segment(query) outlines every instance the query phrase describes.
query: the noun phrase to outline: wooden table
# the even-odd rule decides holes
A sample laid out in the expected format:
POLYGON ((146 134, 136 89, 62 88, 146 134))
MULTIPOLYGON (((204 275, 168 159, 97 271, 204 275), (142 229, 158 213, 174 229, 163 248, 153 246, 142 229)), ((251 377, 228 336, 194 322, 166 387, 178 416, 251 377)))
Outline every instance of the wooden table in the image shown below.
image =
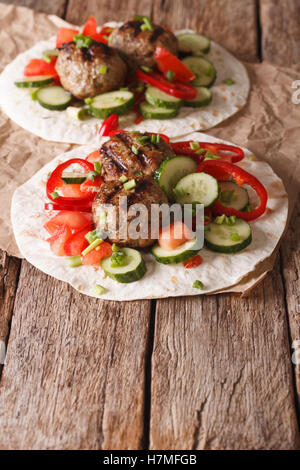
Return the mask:
MULTIPOLYGON (((63 449, 299 449, 300 367, 292 364, 292 340, 300 340, 300 303, 299 204, 292 218, 292 223, 282 244, 275 268, 247 299, 229 294, 122 303, 101 301, 83 296, 67 285, 45 275, 26 262, 1 254, 0 290, 1 294, 0 327, 2 339, 8 344, 6 362, 2 371, 0 393, 0 448, 63 449)), ((112 19, 125 20, 137 13, 148 15, 155 21, 175 28, 188 27, 203 31, 242 59, 253 61, 265 59, 277 64, 299 68, 300 60, 300 0, 97 0, 25 0, 13 2, 58 15, 75 24, 82 24, 90 14, 95 15, 99 23, 112 19), (232 24, 230 37, 222 32, 222 24, 232 24)))

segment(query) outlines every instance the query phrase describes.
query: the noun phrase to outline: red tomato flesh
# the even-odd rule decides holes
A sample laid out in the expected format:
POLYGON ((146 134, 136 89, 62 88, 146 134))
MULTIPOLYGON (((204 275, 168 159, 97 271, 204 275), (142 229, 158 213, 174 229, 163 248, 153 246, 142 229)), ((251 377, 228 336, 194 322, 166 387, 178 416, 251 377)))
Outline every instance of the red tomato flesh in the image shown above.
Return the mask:
POLYGON ((89 253, 82 257, 82 264, 85 265, 92 265, 99 264, 102 259, 112 255, 112 248, 110 244, 110 243, 104 241, 89 253))
POLYGON ((193 238, 192 234, 188 227, 181 221, 177 221, 172 224, 163 228, 160 233, 158 243, 160 247, 166 250, 170 251, 175 249, 187 241, 193 238))
POLYGON ((56 48, 59 48, 62 44, 72 42, 73 40, 73 36, 79 34, 79 30, 72 29, 68 28, 59 28, 56 39, 56 48))
POLYGON ((67 225, 70 229, 75 230, 80 230, 87 226, 89 226, 90 222, 87 217, 80 212, 64 210, 59 212, 53 217, 45 223, 44 227, 50 234, 54 234, 62 225, 67 225))
POLYGON ((97 25, 96 20, 94 16, 90 16, 92 17, 89 17, 85 24, 83 29, 82 34, 86 36, 91 36, 97 33, 97 25))
POLYGON ((67 254, 65 250, 65 244, 67 241, 72 235, 71 229, 66 225, 62 225, 57 231, 54 235, 47 240, 50 244, 51 251, 57 256, 67 256, 67 254))
POLYGON ((81 253, 89 244, 85 237, 86 234, 91 230, 92 230, 92 226, 90 225, 79 232, 75 232, 72 236, 67 239, 64 247, 66 256, 76 256, 81 254, 81 253))

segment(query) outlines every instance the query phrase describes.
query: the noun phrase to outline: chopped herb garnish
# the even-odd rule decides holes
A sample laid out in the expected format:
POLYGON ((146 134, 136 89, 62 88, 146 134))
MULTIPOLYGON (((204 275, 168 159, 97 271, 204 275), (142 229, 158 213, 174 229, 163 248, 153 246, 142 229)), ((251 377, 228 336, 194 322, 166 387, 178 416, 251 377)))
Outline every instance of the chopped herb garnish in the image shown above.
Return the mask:
POLYGON ((120 88, 120 91, 127 91, 130 89, 127 87, 124 87, 120 88))
POLYGON ((224 213, 223 215, 216 217, 214 221, 216 224, 221 225, 224 223, 226 215, 224 213))
POLYGON ((174 75, 175 75, 173 71, 172 70, 168 70, 166 74, 166 77, 171 83, 174 79, 174 75))
POLYGON ((100 175, 102 170, 101 163, 99 161, 95 161, 97 162, 94 162, 94 169, 97 174, 100 175))
POLYGON ((235 233, 231 233, 231 240, 235 242, 241 241, 240 240, 240 235, 238 233, 234 232, 235 233))
POLYGON ((153 69, 151 67, 145 66, 141 66, 141 69, 145 72, 149 73, 153 72, 153 69))
POLYGON ((84 36, 83 34, 73 35, 73 39, 75 43, 77 48, 87 48, 91 46, 92 42, 92 40, 90 36, 84 36))
POLYGON ((94 230, 89 232, 84 236, 89 243, 90 244, 96 240, 101 238, 99 233, 97 229, 94 230))
POLYGON ((90 252, 103 242, 103 240, 99 238, 98 238, 94 240, 86 249, 82 251, 82 255, 84 256, 90 252))
POLYGON ((198 150, 196 150, 196 154, 199 154, 200 155, 206 152, 206 149, 201 148, 198 150))
POLYGON ((148 29, 149 31, 153 31, 153 27, 149 18, 150 17, 145 16, 143 19, 144 25, 143 25, 145 29, 143 30, 148 29))
POLYGON ((99 176, 97 175, 99 174, 94 171, 89 171, 86 176, 87 179, 92 181, 94 182, 95 177, 99 176))
POLYGON ((122 251, 114 251, 111 257, 111 267, 117 267, 126 265, 127 260, 126 259, 126 254, 122 251))
POLYGON ((103 75, 107 73, 107 67, 108 69, 107 65, 103 64, 99 67, 98 73, 99 71, 99 74, 103 74, 103 75))
POLYGON ((216 155, 209 151, 207 151, 205 156, 204 160, 210 160, 219 159, 220 157, 216 155))
POLYGON ((84 98, 86 99, 84 100, 87 105, 88 103, 88 105, 92 103, 93 102, 93 98, 89 97, 88 98, 84 98))
POLYGON ((232 226, 236 224, 236 216, 228 216, 230 217, 226 217, 225 222, 228 225, 232 226))
POLYGON ((203 290, 204 286, 202 282, 200 280, 196 280, 193 284, 193 286, 191 287, 196 288, 202 290, 203 290))
POLYGON ((72 267, 70 268, 76 267, 82 265, 82 261, 80 256, 79 255, 77 256, 73 256, 68 258, 69 262, 68 267, 72 267))
POLYGON ((220 199, 222 203, 228 203, 228 205, 231 201, 235 191, 233 190, 223 190, 225 191, 221 191, 220 199))
POLYGON ((235 84, 235 81, 231 78, 227 78, 222 82, 227 85, 231 85, 235 84))
POLYGON ((123 183, 125 183, 126 182, 128 178, 124 175, 123 175, 118 179, 123 183))
POLYGON ((134 179, 130 180, 124 183, 124 185, 123 185, 125 190, 130 190, 136 187, 136 183, 134 179))
POLYGON ((142 86, 138 87, 134 90, 138 93, 140 93, 144 91, 144 87, 142 86))
POLYGON ((158 145, 160 141, 160 135, 158 134, 151 134, 151 143, 155 145, 158 145))
POLYGON ((97 295, 101 295, 105 293, 106 291, 106 289, 102 286, 98 284, 95 284, 94 289, 94 293, 97 295))
POLYGON ((138 148, 137 147, 133 145, 131 148, 132 152, 136 155, 138 154, 138 148))
POLYGON ((114 242, 112 246, 112 251, 115 252, 119 251, 119 248, 114 242))
POLYGON ((193 141, 194 142, 190 142, 190 147, 193 151, 194 150, 200 149, 200 145, 199 142, 193 141))
POLYGON ((114 101, 122 103, 126 100, 125 99, 124 97, 118 97, 117 95, 114 99, 114 101))
POLYGON ((55 191, 50 194, 52 198, 53 199, 60 198, 60 195, 55 191))
POLYGON ((139 145, 144 145, 149 141, 150 137, 148 136, 144 136, 140 137, 138 140, 137 138, 137 143, 141 144, 139 145))

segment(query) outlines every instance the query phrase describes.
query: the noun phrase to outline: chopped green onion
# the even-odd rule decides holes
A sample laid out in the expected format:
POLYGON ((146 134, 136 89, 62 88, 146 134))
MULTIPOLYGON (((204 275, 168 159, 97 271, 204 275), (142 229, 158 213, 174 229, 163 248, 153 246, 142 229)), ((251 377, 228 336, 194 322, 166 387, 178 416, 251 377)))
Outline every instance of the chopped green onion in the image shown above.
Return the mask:
POLYGON ((230 216, 225 218, 225 223, 230 226, 232 226, 236 224, 236 216, 230 216))
POLYGON ((149 73, 153 72, 153 69, 151 67, 145 66, 141 66, 141 69, 145 72, 149 73))
POLYGON ((92 103, 93 102, 93 98, 89 97, 88 98, 84 98, 86 99, 84 100, 87 105, 88 103, 88 105, 92 103))
POLYGON ((119 247, 114 243, 112 245, 112 251, 114 252, 118 252, 119 251, 119 247))
POLYGON ((156 144, 159 144, 160 142, 160 134, 157 134, 156 137, 156 144))
POLYGON ((141 145, 145 145, 148 141, 150 137, 148 136, 144 136, 140 137, 138 140, 137 138, 137 143, 139 143, 141 145))
POLYGON ((108 69, 107 65, 103 64, 99 67, 98 73, 103 75, 107 73, 107 67, 108 69))
POLYGON ((219 159, 220 157, 216 155, 209 151, 207 151, 205 156, 204 160, 208 160, 219 159))
POLYGON ((193 284, 193 286, 191 287, 196 288, 202 290, 203 290, 204 286, 202 282, 200 280, 196 280, 193 284))
POLYGON ((101 295, 105 293, 106 291, 106 289, 102 286, 98 284, 95 284, 94 289, 94 293, 97 295, 101 295))
POLYGON ((127 91, 130 89, 127 87, 122 87, 121 86, 120 91, 127 91))
POLYGON ((174 75, 174 72, 172 70, 168 70, 166 74, 166 78, 171 82, 173 81, 175 73, 174 75))
POLYGON ((90 252, 103 242, 103 240, 98 238, 99 239, 94 240, 85 250, 83 250, 81 254, 84 256, 90 252))
POLYGON ((92 181, 94 182, 95 177, 99 176, 97 175, 99 174, 94 171, 89 171, 86 176, 87 179, 92 181))
POLYGON ((124 175, 123 175, 118 179, 122 182, 124 183, 129 179, 124 175))
POLYGON ((136 183, 134 179, 131 180, 127 182, 123 184, 125 185, 123 185, 125 190, 130 190, 136 187, 136 183))
POLYGON ((94 230, 89 232, 85 235, 86 240, 90 243, 88 244, 90 244, 96 240, 96 239, 100 239, 99 233, 97 229, 94 230))
POLYGON ((232 78, 228 78, 224 80, 223 83, 227 85, 231 85, 235 84, 235 82, 232 78))
POLYGON ((231 233, 231 240, 235 242, 241 241, 240 240, 240 235, 238 233, 234 232, 235 233, 231 233))
POLYGON ((198 150, 196 150, 196 153, 200 155, 206 152, 206 149, 201 148, 198 150))
POLYGON ((103 225, 106 223, 107 216, 107 212, 106 211, 102 211, 104 212, 101 212, 99 220, 100 224, 103 225))
POLYGON ((60 198, 60 195, 55 191, 50 194, 53 199, 60 198))
POLYGON ((194 150, 200 149, 200 145, 199 142, 193 141, 195 142, 190 142, 190 147, 193 151, 194 150))
POLYGON ((73 256, 68 258, 69 262, 68 267, 72 267, 70 268, 76 267, 82 265, 82 261, 80 256, 79 255, 77 256, 73 256))
POLYGON ((222 203, 230 203, 234 194, 235 191, 233 190, 223 190, 225 191, 221 191, 220 199, 222 203))
POLYGON ((99 161, 95 161, 97 162, 94 162, 94 168, 95 172, 99 175, 101 174, 102 169, 101 165, 99 161))
POLYGON ((214 221, 216 224, 221 225, 224 223, 226 215, 224 213, 223 215, 216 217, 214 221))
POLYGON ((138 87, 134 90, 138 93, 140 93, 144 91, 144 87, 142 86, 138 87))
POLYGON ((73 36, 73 39, 75 43, 77 48, 87 48, 91 46, 92 42, 92 40, 90 36, 85 36, 82 34, 78 34, 73 36))
POLYGON ((143 26, 150 31, 153 31, 153 27, 150 20, 146 15, 143 19, 144 25, 141 26, 143 26))
POLYGON ((111 257, 111 267, 114 267, 125 266, 127 261, 125 252, 120 251, 114 251, 111 257))
POLYGON ((136 155, 138 154, 138 151, 137 147, 133 145, 131 148, 132 152, 136 155))

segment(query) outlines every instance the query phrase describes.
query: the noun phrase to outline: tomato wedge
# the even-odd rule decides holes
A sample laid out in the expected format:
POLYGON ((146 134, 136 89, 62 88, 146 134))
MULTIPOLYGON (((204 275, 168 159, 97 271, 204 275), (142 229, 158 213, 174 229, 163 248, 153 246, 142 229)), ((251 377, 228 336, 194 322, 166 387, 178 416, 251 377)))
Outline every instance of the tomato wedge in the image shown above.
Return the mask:
POLYGON ((203 263, 203 259, 202 258, 200 255, 195 255, 194 257, 190 259, 185 262, 184 263, 184 267, 187 269, 193 268, 197 267, 203 263))
POLYGON ((110 136, 110 133, 115 130, 117 129, 119 121, 119 116, 116 114, 112 114, 107 118, 105 119, 100 127, 99 131, 99 135, 104 137, 105 136, 110 136))
POLYGON ((158 68, 165 76, 170 71, 174 73, 174 79, 180 81, 185 82, 189 82, 195 79, 196 77, 184 63, 174 55, 170 53, 167 49, 161 47, 157 47, 155 51, 154 57, 156 61, 158 68))
POLYGON ((48 75, 54 77, 55 79, 58 75, 56 71, 55 66, 57 58, 53 57, 51 62, 49 63, 48 63, 42 59, 32 59, 26 66, 24 70, 24 75, 27 76, 48 75))
POLYGON ((99 149, 97 150, 96 150, 88 155, 85 160, 91 163, 93 163, 97 161, 100 161, 100 153, 99 149))
POLYGON ((171 82, 166 79, 161 73, 155 72, 147 73, 139 69, 136 72, 136 77, 143 82, 147 83, 156 87, 162 91, 178 98, 188 100, 195 99, 197 95, 197 90, 189 84, 176 81, 171 82))
POLYGON ((92 17, 89 17, 85 24, 83 28, 82 34, 86 36, 91 36, 97 33, 97 25, 96 20, 94 16, 90 16, 92 17))
POLYGON ((66 225, 62 225, 53 236, 47 239, 47 240, 50 244, 51 251, 57 256, 66 256, 67 254, 65 250, 65 244, 67 241, 72 235, 71 229, 66 225))
POLYGON ((100 262, 103 258, 111 256, 112 252, 112 248, 110 244, 110 243, 104 241, 94 249, 90 252, 84 256, 82 256, 82 264, 85 265, 92 265, 99 264, 100 262))
POLYGON ((87 217, 80 212, 71 211, 63 210, 65 211, 60 211, 53 217, 44 224, 44 227, 50 234, 54 234, 61 226, 66 225, 73 230, 80 230, 91 224, 87 217))
POLYGON ((89 244, 85 237, 86 234, 91 230, 92 230, 92 226, 90 224, 89 226, 77 232, 76 232, 67 239, 64 246, 65 255, 68 256, 76 256, 81 254, 81 253, 89 244))
POLYGON ((61 46, 62 44, 72 42, 73 40, 73 36, 79 34, 79 30, 67 28, 61 27, 63 28, 59 28, 56 39, 56 48, 62 47, 61 46))

